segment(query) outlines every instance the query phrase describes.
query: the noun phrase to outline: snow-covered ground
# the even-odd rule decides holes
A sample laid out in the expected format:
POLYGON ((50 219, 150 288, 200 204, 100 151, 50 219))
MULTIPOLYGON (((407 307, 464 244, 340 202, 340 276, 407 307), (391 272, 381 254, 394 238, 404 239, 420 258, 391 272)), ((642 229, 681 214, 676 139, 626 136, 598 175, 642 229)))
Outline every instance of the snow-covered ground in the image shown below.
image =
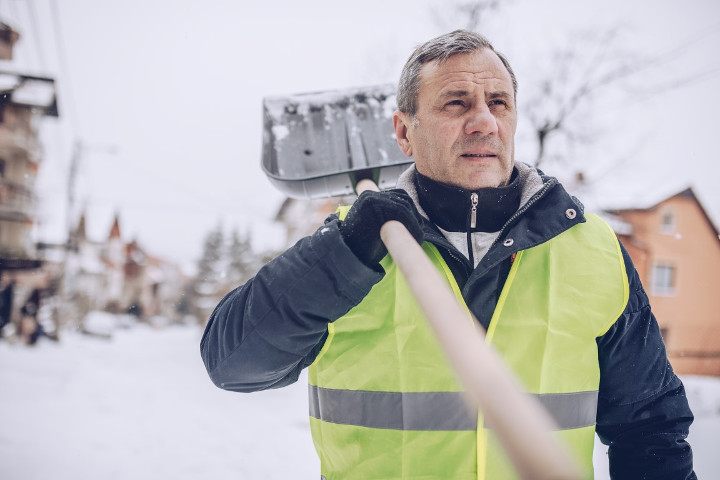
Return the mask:
MULTIPOLYGON (((309 433, 305 379, 286 389, 250 394, 235 394, 216 389, 208 379, 199 356, 200 328, 183 325, 161 329, 138 325, 114 330, 110 339, 65 333, 60 344, 42 340, 34 348, 0 341, 0 478, 5 480, 186 479, 318 479, 319 467, 309 433)), ((689 439, 695 451, 698 478, 720 478, 720 459, 716 449, 720 442, 720 378, 683 377, 696 418, 689 439)), ((608 479, 605 451, 600 444, 596 450, 597 479, 608 479)))

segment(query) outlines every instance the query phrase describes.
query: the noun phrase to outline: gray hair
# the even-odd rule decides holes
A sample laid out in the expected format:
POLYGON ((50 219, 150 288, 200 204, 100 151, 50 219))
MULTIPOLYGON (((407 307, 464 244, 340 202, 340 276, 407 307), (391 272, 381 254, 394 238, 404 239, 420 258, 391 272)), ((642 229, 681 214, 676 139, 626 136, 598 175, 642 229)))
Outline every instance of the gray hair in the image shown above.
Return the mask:
POLYGON ((511 78, 515 97, 517 96, 517 81, 514 73, 507 59, 493 47, 491 43, 482 35, 466 30, 456 30, 432 39, 415 49, 404 66, 399 81, 397 93, 397 105, 399 110, 412 116, 416 114, 420 85, 420 71, 425 64, 434 61, 442 63, 454 55, 471 53, 487 48, 497 55, 509 73, 511 78))

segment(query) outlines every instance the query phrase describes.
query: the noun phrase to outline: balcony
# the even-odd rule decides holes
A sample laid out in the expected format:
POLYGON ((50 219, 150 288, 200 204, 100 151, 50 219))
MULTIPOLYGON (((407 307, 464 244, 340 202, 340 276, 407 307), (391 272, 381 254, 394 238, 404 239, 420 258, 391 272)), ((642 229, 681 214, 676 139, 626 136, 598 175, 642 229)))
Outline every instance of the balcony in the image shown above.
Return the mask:
POLYGON ((37 203, 37 197, 31 190, 24 186, 16 184, 0 179, 0 220, 4 220, 24 222, 32 221, 37 203))
POLYGON ((20 156, 24 156, 30 159, 39 159, 42 153, 41 146, 36 133, 31 130, 23 128, 11 128, 6 124, 0 124, 0 157, 9 158, 20 156))

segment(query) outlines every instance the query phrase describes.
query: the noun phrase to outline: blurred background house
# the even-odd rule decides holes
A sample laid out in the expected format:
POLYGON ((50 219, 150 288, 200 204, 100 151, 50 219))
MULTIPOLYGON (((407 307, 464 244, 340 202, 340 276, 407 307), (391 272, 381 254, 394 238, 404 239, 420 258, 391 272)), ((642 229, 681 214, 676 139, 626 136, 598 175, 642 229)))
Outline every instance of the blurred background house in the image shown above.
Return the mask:
MULTIPOLYGON (((66 263, 66 294, 75 308, 72 317, 81 320, 90 312, 96 310, 114 313, 129 313, 142 320, 148 320, 154 317, 162 317, 167 321, 179 320, 178 306, 187 279, 176 265, 151 255, 142 248, 136 240, 126 241, 122 238, 119 215, 115 216, 107 236, 99 239, 88 238, 86 214, 82 214, 77 226, 72 233, 66 263)), ((80 322, 80 329, 87 327, 80 322)))
POLYGON ((58 116, 53 79, 29 76, 8 72, 0 72, 0 256, 2 270, 37 268, 38 264, 33 229, 36 217, 37 195, 35 189, 35 181, 42 159, 42 148, 38 138, 38 123, 44 116, 58 116))
POLYGON ((671 363, 678 373, 720 376, 720 239, 718 231, 692 189, 688 188, 646 206, 641 205, 612 211, 625 225, 616 228, 638 271, 663 334, 671 363))
MULTIPOLYGON (((76 221, 72 215, 74 204, 74 184, 80 158, 87 146, 77 140, 68 177, 68 202, 67 236, 65 241, 52 243, 40 241, 37 234, 39 220, 38 203, 47 193, 36 189, 36 180, 42 164, 44 152, 40 134, 43 118, 59 116, 55 79, 11 70, 14 63, 4 63, 0 75, 0 335, 17 336, 28 344, 26 330, 48 334, 57 339, 60 328, 67 326, 85 331, 84 318, 89 312, 97 310, 115 313, 129 313, 144 321, 161 318, 164 323, 176 321, 182 315, 179 310, 187 278, 178 266, 150 254, 136 241, 127 241, 122 238, 119 219, 116 214, 106 238, 90 238, 87 227, 88 220, 84 211, 76 221)), ((21 38, 19 33, 7 23, 0 22, 0 60, 13 60, 13 47, 21 38)))
POLYGON ((276 215, 274 220, 284 226, 286 238, 284 242, 288 248, 302 238, 311 234, 320 226, 329 215, 335 212, 340 205, 351 205, 353 201, 353 197, 333 197, 321 199, 302 200, 287 198, 280 207, 276 215))
MULTIPOLYGON (((0 284, 2 304, 0 308, 0 327, 18 318, 21 313, 36 312, 41 293, 53 289, 48 272, 42 269, 43 263, 36 248, 37 194, 34 184, 44 155, 38 134, 39 124, 44 117, 58 117, 58 111, 55 84, 52 78, 29 75, 13 71, 0 71, 0 284)), ((12 60, 14 46, 21 36, 8 24, 0 22, 0 60, 12 60)))

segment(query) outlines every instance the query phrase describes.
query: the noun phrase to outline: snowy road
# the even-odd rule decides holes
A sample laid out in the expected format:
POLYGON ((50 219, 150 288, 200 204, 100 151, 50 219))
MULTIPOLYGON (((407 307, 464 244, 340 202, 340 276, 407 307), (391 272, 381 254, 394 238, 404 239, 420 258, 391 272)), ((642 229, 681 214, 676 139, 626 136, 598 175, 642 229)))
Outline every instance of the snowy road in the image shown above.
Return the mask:
MULTIPOLYGON (((111 341, 67 333, 60 344, 42 342, 34 348, 0 342, 0 479, 9 480, 171 479, 175 480, 206 479, 318 479, 319 467, 309 434, 305 381, 284 389, 247 395, 225 392, 214 387, 206 375, 199 356, 200 329, 193 327, 172 327, 160 330, 138 326, 116 331, 111 341)), ((720 460, 715 450, 720 443, 720 379, 686 377, 686 384, 697 419, 689 436, 696 455, 696 470, 701 478, 720 478, 720 460)), ((596 450, 597 479, 609 478, 603 450, 596 450)))

